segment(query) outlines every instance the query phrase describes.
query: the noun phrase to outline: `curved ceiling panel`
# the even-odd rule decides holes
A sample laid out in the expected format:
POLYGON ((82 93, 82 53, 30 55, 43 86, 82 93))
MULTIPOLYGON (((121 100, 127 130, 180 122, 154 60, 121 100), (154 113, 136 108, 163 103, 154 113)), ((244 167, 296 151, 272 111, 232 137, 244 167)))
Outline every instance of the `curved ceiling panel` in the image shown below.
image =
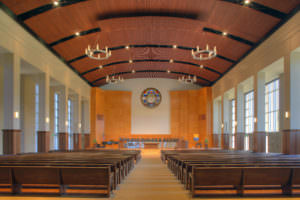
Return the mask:
POLYGON ((199 76, 199 85, 211 85, 232 68, 299 10, 300 0, 281 1, 277 0, 251 0, 250 5, 245 5, 243 0, 148 0, 141 1, 133 0, 60 0, 58 5, 54 5, 55 0, 0 0, 1 7, 45 45, 64 62, 92 86, 97 86, 105 83, 102 78, 109 74, 122 73, 126 78, 149 77, 147 78, 161 77, 176 78, 184 73, 199 76), (108 46, 112 51, 112 56, 107 60, 101 61, 91 60, 84 55, 84 51, 87 45, 94 45, 98 42, 101 47, 108 46), (198 45, 203 49, 206 45, 217 46, 218 54, 216 58, 206 61, 197 61, 192 59, 191 50, 198 45), (132 46, 129 50, 124 49, 126 45, 132 46), (135 74, 130 73, 132 69, 137 70, 135 74), (172 45, 177 45, 177 48, 172 48, 172 45), (134 63, 129 63, 130 58, 134 63), (204 64, 204 69, 199 67, 204 64), (172 73, 166 73, 168 69, 172 73), (227 31, 227 35, 222 34, 227 31), (97 68, 102 65, 102 69, 97 68))

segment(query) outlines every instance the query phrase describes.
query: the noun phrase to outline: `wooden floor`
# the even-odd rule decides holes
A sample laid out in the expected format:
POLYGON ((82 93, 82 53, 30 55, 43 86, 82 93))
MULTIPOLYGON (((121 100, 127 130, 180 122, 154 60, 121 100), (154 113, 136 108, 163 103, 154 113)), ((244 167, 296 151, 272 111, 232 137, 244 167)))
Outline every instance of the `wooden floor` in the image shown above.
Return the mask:
MULTIPOLYGON (((164 164, 163 165, 160 159, 160 154, 159 150, 144 150, 142 153, 142 159, 131 173, 126 179, 114 193, 110 199, 117 200, 183 200, 192 199, 190 196, 188 191, 184 190, 183 185, 179 183, 173 175, 164 164)), ((107 198, 101 198, 65 197, 26 197, 0 196, 0 200, 68 200, 73 200, 75 199, 82 200, 109 199, 107 198)), ((282 197, 284 198, 269 198, 267 199, 281 200, 290 198, 282 197)), ((247 200, 251 200, 253 199, 257 200, 260 198, 246 198, 247 200)), ((300 198, 291 198, 294 199, 300 200, 300 198)), ((230 200, 230 198, 226 198, 226 200, 230 200)), ((234 199, 241 199, 239 198, 231 198, 234 199)), ((197 199, 203 199, 202 197, 197 199)))

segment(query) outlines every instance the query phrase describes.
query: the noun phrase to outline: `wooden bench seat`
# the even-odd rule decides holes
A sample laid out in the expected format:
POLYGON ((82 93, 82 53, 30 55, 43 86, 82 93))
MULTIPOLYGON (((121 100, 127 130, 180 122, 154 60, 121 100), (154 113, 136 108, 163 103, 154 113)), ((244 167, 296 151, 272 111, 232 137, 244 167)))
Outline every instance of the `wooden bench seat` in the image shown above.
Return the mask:
POLYGON ((183 151, 177 150, 175 151, 164 151, 161 157, 163 162, 167 162, 169 168, 186 187, 191 190, 193 196, 222 195, 260 195, 272 195, 276 194, 285 195, 290 195, 295 194, 300 191, 300 156, 288 156, 280 154, 271 154, 231 151, 202 151, 197 150, 183 151))
POLYGON ((69 152, 36 153, 30 154, 22 154, 11 156, 0 156, 0 193, 4 193, 4 189, 13 194, 34 193, 46 194, 51 193, 63 195, 66 194, 72 194, 76 193, 104 195, 109 196, 114 188, 115 189, 133 168, 135 163, 140 157, 140 151, 95 151, 69 152))

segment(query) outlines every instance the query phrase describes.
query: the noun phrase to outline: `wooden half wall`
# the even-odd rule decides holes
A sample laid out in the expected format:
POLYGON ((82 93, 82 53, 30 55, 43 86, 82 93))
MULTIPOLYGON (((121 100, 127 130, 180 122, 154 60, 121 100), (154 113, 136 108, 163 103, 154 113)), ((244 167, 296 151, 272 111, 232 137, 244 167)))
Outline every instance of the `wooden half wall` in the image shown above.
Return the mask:
POLYGON ((210 146, 212 146, 212 95, 210 87, 205 87, 198 90, 172 91, 170 91, 171 101, 171 133, 174 137, 184 139, 189 141, 189 147, 195 147, 196 143, 193 139, 195 134, 199 135, 199 140, 204 146, 204 140, 207 138, 210 146))
POLYGON ((90 145, 92 146, 96 139, 98 144, 104 140, 119 140, 120 137, 127 138, 133 138, 144 137, 157 138, 161 136, 163 138, 175 138, 184 139, 189 141, 189 147, 195 147, 196 142, 193 141, 194 134, 198 134, 201 142, 204 146, 204 141, 207 137, 210 147, 212 143, 212 114, 212 95, 210 86, 198 90, 170 91, 171 120, 170 125, 171 131, 171 135, 131 135, 131 101, 132 93, 129 91, 113 91, 103 90, 99 88, 91 88, 91 130, 90 145))
POLYGON ((131 92, 127 91, 109 91, 103 90, 99 88, 92 88, 91 91, 91 112, 90 110, 91 118, 90 116, 91 122, 90 145, 92 146, 95 142, 100 143, 104 140, 108 141, 111 140, 119 140, 120 137, 129 137, 131 132, 131 92))

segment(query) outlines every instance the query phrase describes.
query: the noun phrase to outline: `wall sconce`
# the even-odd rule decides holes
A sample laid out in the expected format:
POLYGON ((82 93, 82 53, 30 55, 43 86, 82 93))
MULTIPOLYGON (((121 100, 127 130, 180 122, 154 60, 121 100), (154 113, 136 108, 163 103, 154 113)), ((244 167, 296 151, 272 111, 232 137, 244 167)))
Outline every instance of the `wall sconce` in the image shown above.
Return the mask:
POLYGON ((257 123, 257 119, 258 118, 254 117, 254 123, 257 123))
POLYGON ((51 122, 50 121, 49 117, 46 117, 45 122, 47 123, 51 122))
POLYGON ((234 121, 234 126, 237 126, 237 121, 234 121))
POLYGON ((69 124, 67 120, 65 123, 66 126, 69 126, 67 125, 69 124))
POLYGON ((19 119, 19 112, 17 111, 15 112, 14 113, 14 117, 15 119, 19 119))
POLYGON ((285 118, 288 119, 289 117, 289 112, 287 110, 285 113, 285 118))
POLYGON ((222 130, 224 128, 224 124, 222 122, 221 126, 222 130))
POLYGON ((78 123, 78 128, 81 128, 82 127, 81 123, 78 123))

